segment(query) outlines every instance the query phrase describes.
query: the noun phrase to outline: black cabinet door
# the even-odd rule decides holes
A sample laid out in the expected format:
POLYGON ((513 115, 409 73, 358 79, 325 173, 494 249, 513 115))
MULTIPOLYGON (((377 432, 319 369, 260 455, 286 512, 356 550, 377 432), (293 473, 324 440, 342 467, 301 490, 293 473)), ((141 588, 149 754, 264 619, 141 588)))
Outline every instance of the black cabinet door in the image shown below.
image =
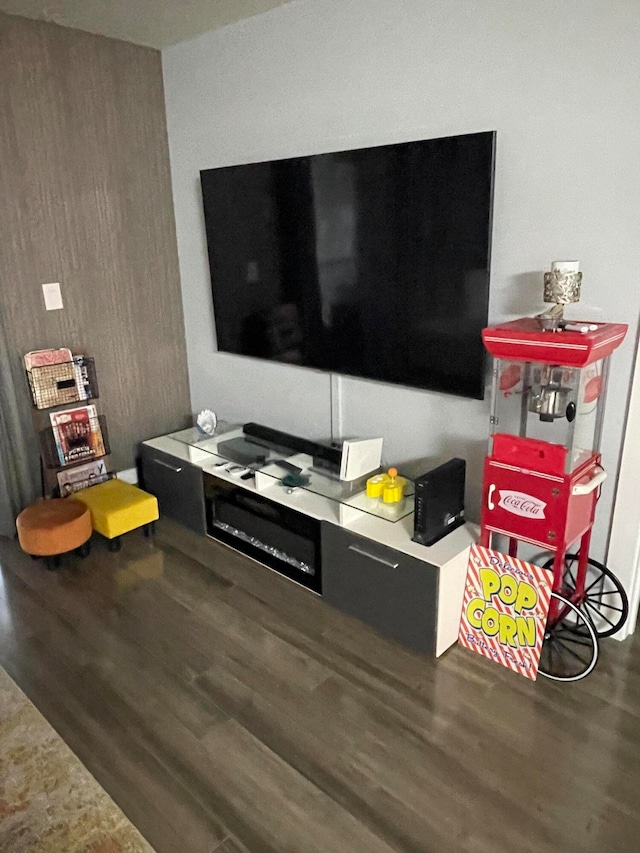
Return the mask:
POLYGON ((141 456, 141 472, 144 489, 158 498, 160 512, 164 515, 192 530, 200 534, 205 534, 205 519, 203 475, 201 469, 170 455, 142 445, 141 456))
POLYGON ((329 523, 324 523, 322 530, 322 556, 323 598, 338 608, 360 619, 383 634, 415 650, 422 652, 434 652, 435 642, 438 568, 403 554, 329 523))

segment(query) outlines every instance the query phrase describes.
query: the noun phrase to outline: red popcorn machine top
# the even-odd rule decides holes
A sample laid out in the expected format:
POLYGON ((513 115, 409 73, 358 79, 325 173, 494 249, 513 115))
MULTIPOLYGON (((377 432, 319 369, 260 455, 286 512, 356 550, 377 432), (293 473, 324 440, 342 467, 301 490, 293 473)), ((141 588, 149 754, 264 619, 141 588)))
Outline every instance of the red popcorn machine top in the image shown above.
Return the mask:
POLYGON ((485 458, 480 544, 490 548, 493 533, 509 538, 509 555, 516 556, 519 542, 525 542, 553 554, 544 567, 554 569, 553 590, 539 669, 539 673, 564 682, 587 676, 597 662, 598 638, 616 632, 627 618, 628 604, 623 587, 607 567, 588 557, 590 540, 600 488, 607 475, 601 464, 600 444, 610 357, 626 336, 627 326, 622 324, 565 321, 559 304, 543 315, 509 322, 482 330, 484 345, 494 358, 489 456, 485 458))

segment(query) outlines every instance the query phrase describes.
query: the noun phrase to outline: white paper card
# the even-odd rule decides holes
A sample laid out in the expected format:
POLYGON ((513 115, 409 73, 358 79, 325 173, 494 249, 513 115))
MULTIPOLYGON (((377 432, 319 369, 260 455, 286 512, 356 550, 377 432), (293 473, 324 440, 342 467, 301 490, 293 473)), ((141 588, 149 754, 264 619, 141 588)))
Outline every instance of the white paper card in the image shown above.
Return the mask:
POLYGON ((63 308, 63 304, 60 287, 60 283, 47 283, 42 285, 43 292, 46 310, 57 310, 63 308))

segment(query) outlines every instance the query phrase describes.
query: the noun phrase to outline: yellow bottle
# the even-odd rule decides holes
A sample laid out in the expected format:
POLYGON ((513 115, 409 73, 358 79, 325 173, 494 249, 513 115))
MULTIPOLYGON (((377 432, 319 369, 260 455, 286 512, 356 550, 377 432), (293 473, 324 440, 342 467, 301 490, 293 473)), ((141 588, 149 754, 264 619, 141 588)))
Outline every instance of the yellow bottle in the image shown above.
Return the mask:
POLYGON ((387 482, 383 485, 382 494, 382 499, 384 503, 396 503, 402 500, 406 486, 406 479, 398 476, 397 468, 389 468, 387 482))
POLYGON ((385 485, 389 482, 390 478, 388 474, 384 473, 380 473, 368 479, 366 485, 366 494, 368 498, 381 498, 385 485))

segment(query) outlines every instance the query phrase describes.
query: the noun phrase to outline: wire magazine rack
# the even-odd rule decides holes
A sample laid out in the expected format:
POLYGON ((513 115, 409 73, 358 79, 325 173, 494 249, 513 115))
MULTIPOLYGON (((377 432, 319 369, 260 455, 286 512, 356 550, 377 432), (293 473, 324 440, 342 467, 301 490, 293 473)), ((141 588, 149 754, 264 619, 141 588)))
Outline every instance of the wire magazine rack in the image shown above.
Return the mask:
POLYGON ((92 400, 98 398, 99 392, 94 358, 85 356, 74 356, 71 361, 32 367, 26 371, 33 407, 40 410, 92 400))

